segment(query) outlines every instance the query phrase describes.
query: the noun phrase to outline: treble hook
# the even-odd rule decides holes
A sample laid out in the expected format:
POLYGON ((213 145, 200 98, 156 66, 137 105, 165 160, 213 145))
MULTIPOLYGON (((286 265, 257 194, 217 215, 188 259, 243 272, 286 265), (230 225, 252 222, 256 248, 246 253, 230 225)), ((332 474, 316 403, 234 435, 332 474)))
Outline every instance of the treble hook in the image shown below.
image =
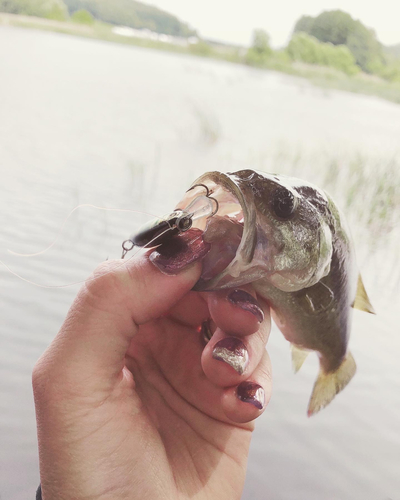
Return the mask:
POLYGON ((189 188, 186 192, 188 192, 196 187, 204 187, 206 190, 206 197, 214 201, 216 206, 215 210, 208 216, 211 217, 215 215, 218 212, 219 208, 219 203, 215 197, 209 196, 212 194, 207 185, 199 183, 201 184, 196 184, 189 188))
MULTIPOLYGON (((171 237, 189 230, 192 226, 192 218, 195 213, 189 213, 184 210, 178 208, 166 218, 151 221, 143 226, 138 232, 122 243, 122 254, 121 259, 124 259, 127 253, 131 251, 135 246, 140 248, 145 247, 151 243, 154 247, 163 243, 171 237)), ((216 198, 211 196, 212 192, 205 184, 197 184, 186 190, 189 191, 199 186, 205 188, 207 198, 213 200, 215 204, 215 208, 212 213, 208 215, 209 218, 217 213, 219 209, 219 204, 216 198)))
POLYGON ((200 186, 205 188, 207 193, 206 196, 209 197, 210 193, 211 195, 209 188, 204 184, 196 184, 194 185, 187 190, 186 192, 188 192, 196 187, 199 187, 200 186))

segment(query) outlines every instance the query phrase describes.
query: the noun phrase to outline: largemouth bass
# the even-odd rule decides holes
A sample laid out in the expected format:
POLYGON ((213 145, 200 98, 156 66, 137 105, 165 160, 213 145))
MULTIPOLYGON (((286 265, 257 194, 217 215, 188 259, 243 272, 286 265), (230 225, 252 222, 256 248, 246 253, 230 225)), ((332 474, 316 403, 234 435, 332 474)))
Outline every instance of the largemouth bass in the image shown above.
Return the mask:
POLYGON ((202 238, 205 248, 202 276, 194 288, 200 291, 217 290, 236 287, 251 283, 258 295, 268 302, 275 322, 292 347, 292 358, 295 371, 299 371, 309 351, 315 351, 319 357, 320 369, 308 407, 309 416, 324 408, 349 382, 356 372, 356 364, 348 348, 351 325, 351 313, 353 307, 374 313, 356 266, 350 235, 343 216, 329 195, 317 187, 305 181, 286 176, 243 170, 233 173, 208 172, 197 179, 178 205, 173 215, 187 225, 189 215, 198 214, 190 224, 197 238, 202 238))

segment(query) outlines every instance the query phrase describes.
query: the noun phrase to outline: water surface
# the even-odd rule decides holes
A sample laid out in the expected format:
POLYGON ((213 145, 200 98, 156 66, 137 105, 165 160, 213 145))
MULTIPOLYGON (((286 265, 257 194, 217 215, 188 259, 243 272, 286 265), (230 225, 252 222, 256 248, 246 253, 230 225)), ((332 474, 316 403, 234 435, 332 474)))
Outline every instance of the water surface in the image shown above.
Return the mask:
MULTIPOLYGON (((1 27, 0 32, 0 165, 2 177, 0 204, 0 259, 28 280, 56 286, 84 279, 104 258, 119 258, 121 242, 149 217, 133 213, 99 212, 86 208, 74 214, 64 228, 58 242, 43 256, 27 259, 10 255, 7 251, 34 252, 46 247, 55 237, 67 213, 80 203, 140 210, 156 214, 169 212, 191 181, 206 170, 232 170, 254 168, 307 175, 309 181, 320 179, 331 157, 347 159, 359 154, 386 163, 399 156, 400 107, 376 98, 318 89, 299 79, 272 72, 262 72, 240 66, 53 34, 1 27)), ((368 230, 353 221, 364 280, 379 315, 373 317, 356 311, 350 347, 358 366, 358 373, 347 389, 325 410, 310 420, 306 416, 306 407, 318 369, 316 356, 311 355, 298 375, 292 375, 289 346, 277 330, 273 330, 269 346, 274 372, 274 392, 270 406, 258 423, 251 449, 244 500, 400 500, 400 384, 398 318, 399 303, 396 234, 398 226, 393 228, 386 243, 373 254, 367 243, 368 230)), ((30 382, 32 366, 59 329, 78 287, 55 289, 38 288, 20 280, 0 266, 0 497, 9 500, 32 499, 39 480, 34 410, 30 382)))

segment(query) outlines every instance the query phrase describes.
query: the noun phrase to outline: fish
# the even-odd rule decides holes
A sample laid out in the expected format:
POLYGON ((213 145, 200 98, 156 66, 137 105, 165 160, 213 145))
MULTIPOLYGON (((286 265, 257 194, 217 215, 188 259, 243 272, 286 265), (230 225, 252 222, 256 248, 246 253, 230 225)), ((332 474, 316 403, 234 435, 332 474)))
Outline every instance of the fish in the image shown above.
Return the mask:
MULTIPOLYGON (((195 214, 186 208, 196 205, 203 215, 195 219, 188 232, 173 236, 189 243, 193 233, 196 248, 200 245, 203 251, 202 274, 194 289, 201 292, 228 289, 250 284, 259 296, 269 304, 273 320, 291 346, 293 369, 298 372, 309 353, 314 351, 318 356, 320 366, 308 406, 308 416, 315 414, 330 403, 337 394, 346 387, 356 372, 355 360, 348 348, 353 307, 375 314, 356 264, 354 250, 346 220, 333 200, 325 191, 307 181, 279 174, 273 174, 248 169, 230 173, 208 172, 196 179, 173 213, 195 214)), ((174 270, 173 256, 170 250, 165 255, 174 270)), ((163 258, 162 244, 158 256, 163 258)))

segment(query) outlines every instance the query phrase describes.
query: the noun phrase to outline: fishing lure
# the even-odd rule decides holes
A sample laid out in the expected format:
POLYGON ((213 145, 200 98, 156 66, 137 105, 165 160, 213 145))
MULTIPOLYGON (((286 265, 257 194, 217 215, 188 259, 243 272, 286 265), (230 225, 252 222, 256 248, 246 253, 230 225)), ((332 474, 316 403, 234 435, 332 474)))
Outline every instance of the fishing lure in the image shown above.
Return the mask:
POLYGON ((125 255, 135 247, 145 247, 151 242, 151 246, 157 246, 167 242, 171 238, 187 231, 193 226, 193 222, 204 217, 211 217, 218 212, 219 206, 217 199, 211 196, 212 193, 206 185, 202 184, 194 184, 188 191, 194 190, 197 186, 206 189, 206 194, 197 197, 183 210, 179 208, 175 209, 170 215, 165 218, 158 218, 151 221, 146 224, 136 233, 122 243, 122 254, 121 258, 124 259, 125 255))

